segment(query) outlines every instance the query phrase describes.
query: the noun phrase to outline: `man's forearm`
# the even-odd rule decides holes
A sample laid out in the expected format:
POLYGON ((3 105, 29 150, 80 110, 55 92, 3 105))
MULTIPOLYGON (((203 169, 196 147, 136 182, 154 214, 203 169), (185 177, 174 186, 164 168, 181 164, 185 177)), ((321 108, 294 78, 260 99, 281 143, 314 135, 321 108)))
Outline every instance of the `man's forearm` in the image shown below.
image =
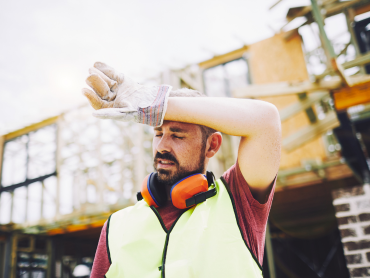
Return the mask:
POLYGON ((245 137, 250 137, 261 132, 265 132, 267 127, 281 124, 278 112, 275 106, 267 102, 255 100, 247 99, 219 98, 203 97, 192 98, 194 97, 170 97, 168 103, 167 111, 165 115, 164 120, 184 122, 198 124, 207 126, 227 134, 245 137))

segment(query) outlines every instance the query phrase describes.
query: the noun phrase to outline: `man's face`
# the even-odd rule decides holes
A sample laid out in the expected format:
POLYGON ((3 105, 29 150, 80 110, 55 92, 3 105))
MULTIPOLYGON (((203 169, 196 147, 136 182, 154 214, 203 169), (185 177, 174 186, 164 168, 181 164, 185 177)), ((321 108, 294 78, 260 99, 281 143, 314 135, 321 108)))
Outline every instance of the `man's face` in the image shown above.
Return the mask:
POLYGON ((194 173, 203 173, 205 169, 205 144, 203 141, 201 129, 198 125, 171 121, 164 121, 163 125, 154 129, 153 147, 154 167, 158 174, 158 180, 165 185, 172 185, 183 178, 194 173))

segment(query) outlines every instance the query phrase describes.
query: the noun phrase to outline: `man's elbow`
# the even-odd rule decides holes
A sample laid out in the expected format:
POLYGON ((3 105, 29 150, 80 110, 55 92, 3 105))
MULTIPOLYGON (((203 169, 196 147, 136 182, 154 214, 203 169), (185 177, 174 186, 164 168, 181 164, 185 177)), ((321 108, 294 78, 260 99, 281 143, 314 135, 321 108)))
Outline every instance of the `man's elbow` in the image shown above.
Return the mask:
POLYGON ((279 112, 277 108, 274 104, 267 102, 265 102, 265 109, 264 114, 265 112, 265 117, 266 125, 270 128, 279 132, 281 132, 281 123, 280 116, 279 112))

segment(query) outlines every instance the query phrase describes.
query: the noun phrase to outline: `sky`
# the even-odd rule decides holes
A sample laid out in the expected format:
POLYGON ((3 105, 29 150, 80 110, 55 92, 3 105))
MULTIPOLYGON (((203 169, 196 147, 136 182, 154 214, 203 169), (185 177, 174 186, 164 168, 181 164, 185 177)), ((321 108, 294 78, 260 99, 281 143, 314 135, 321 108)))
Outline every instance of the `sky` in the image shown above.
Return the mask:
POLYGON ((102 61, 131 76, 140 81, 156 76, 165 69, 181 68, 187 65, 200 62, 271 36, 284 24, 286 11, 291 7, 309 4, 307 0, 285 0, 270 11, 269 7, 277 0, 157 0, 153 1, 145 0, 67 0, 63 1, 47 0, 19 1, 0 1, 0 134, 4 134, 80 105, 86 102, 81 93, 88 71, 95 61, 102 61))

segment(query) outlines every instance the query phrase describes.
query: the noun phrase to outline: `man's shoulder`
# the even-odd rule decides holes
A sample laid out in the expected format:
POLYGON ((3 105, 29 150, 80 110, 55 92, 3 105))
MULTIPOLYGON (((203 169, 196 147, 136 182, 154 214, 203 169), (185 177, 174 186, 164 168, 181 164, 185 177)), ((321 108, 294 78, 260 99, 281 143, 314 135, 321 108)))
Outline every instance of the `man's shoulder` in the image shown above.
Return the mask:
POLYGON ((133 211, 144 208, 150 208, 146 203, 144 200, 141 200, 134 204, 135 205, 128 206, 117 211, 113 213, 110 217, 110 218, 114 218, 119 217, 119 218, 124 217, 127 215, 131 214, 133 211))
POLYGON ((232 165, 229 169, 224 172, 221 177, 223 181, 227 182, 226 186, 231 186, 229 185, 236 183, 241 181, 239 180, 244 180, 244 179, 240 171, 238 172, 237 161, 236 163, 232 165))

